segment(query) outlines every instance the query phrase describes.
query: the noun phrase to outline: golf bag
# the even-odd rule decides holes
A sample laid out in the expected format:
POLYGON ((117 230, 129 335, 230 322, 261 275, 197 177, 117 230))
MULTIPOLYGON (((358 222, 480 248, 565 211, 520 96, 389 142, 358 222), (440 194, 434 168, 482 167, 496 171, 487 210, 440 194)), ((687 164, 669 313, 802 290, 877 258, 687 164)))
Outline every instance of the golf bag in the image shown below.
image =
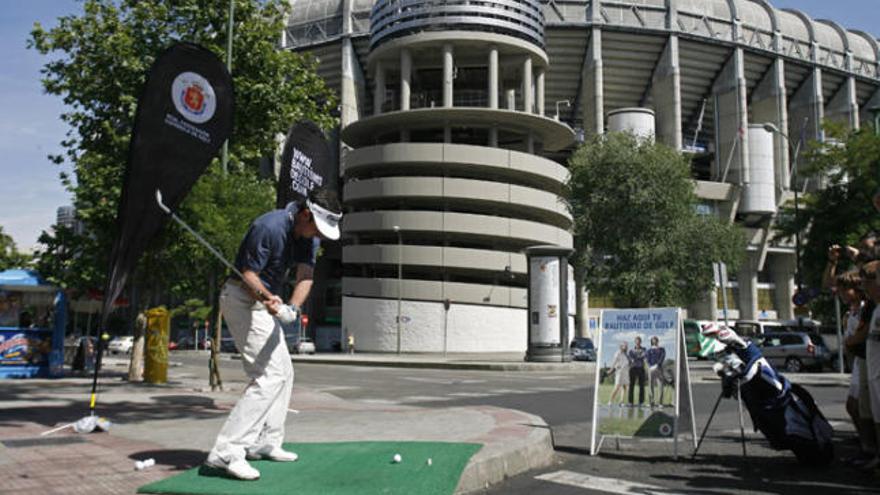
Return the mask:
POLYGON ((801 464, 813 466, 828 465, 833 459, 832 435, 833 429, 819 409, 810 393, 802 387, 791 382, 772 368, 752 342, 744 348, 727 347, 733 352, 724 357, 717 370, 722 377, 722 386, 725 394, 735 394, 738 380, 741 397, 748 410, 755 428, 767 438, 772 448, 779 450, 791 450, 801 464))

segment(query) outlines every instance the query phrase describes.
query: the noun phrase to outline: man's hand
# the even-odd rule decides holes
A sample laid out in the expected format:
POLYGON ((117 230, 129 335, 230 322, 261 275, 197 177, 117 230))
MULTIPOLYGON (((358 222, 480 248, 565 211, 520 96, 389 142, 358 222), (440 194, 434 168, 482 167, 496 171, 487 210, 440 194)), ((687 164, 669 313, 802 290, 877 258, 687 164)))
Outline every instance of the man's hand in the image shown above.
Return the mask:
POLYGON ((276 295, 271 295, 268 299, 263 302, 267 309, 269 313, 273 315, 277 315, 283 305, 281 298, 276 295))
POLYGON ((828 250, 828 261, 834 263, 835 263, 839 260, 841 251, 841 247, 837 244, 833 244, 828 250))

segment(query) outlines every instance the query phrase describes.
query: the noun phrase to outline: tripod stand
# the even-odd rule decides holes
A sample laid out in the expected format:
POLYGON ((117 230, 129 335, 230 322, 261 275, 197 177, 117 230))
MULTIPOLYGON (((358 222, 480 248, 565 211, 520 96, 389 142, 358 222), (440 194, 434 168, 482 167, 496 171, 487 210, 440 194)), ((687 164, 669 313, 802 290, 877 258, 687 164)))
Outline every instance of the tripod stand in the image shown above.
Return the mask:
POLYGON ((736 391, 732 390, 732 386, 724 383, 726 377, 722 376, 722 390, 717 399, 699 439, 697 446, 693 452, 692 459, 696 457, 719 406, 722 399, 726 397, 730 397, 735 393, 737 398, 743 457, 747 457, 745 433, 744 430, 744 422, 742 406, 742 400, 740 392, 740 380, 736 378, 736 391))

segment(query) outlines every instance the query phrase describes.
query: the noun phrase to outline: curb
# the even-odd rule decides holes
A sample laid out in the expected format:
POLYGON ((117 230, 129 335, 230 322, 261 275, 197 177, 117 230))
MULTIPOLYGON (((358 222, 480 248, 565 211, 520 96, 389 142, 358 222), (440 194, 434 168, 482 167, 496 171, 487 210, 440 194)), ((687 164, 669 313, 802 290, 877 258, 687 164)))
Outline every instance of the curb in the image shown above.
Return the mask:
POLYGON ((483 449, 473 456, 462 473, 455 494, 462 495, 480 492, 508 478, 536 469, 544 468, 552 464, 554 457, 551 429, 542 418, 518 410, 504 409, 489 406, 483 411, 496 416, 496 427, 483 438, 492 439, 491 443, 484 444, 483 449), (498 441, 498 437, 508 437, 502 442, 498 441))
POLYGON ((592 363, 571 362, 567 363, 512 363, 466 362, 432 361, 364 360, 351 360, 343 359, 303 357, 297 356, 291 358, 294 364, 325 364, 357 366, 431 369, 475 370, 494 371, 546 371, 575 373, 588 371, 596 365, 592 363))

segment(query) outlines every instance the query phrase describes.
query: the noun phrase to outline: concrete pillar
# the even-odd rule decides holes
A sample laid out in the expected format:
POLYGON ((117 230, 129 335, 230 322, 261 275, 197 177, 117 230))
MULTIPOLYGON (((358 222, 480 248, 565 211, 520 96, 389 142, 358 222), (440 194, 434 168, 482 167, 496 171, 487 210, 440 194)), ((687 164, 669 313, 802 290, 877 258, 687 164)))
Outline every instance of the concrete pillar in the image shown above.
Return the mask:
POLYGON ((749 182, 748 141, 747 85, 744 69, 744 54, 742 48, 736 48, 719 75, 713 87, 713 95, 715 103, 715 112, 716 168, 713 172, 715 179, 737 184, 749 182))
POLYGON ((854 77, 848 77, 829 102, 825 109, 824 120, 841 123, 851 129, 858 129, 860 124, 859 111, 856 89, 856 81, 854 77))
POLYGON ((677 150, 683 149, 681 99, 681 90, 679 56, 679 43, 678 36, 672 35, 669 39, 652 77, 652 86, 651 93, 657 117, 656 127, 657 141, 667 145, 677 150))
MULTIPOLYGON (((822 73, 820 68, 813 68, 806 79, 789 101, 788 111, 789 117, 789 125, 788 134, 796 144, 804 136, 804 142, 801 147, 803 152, 807 142, 819 140, 823 134, 821 126, 824 118, 824 99, 822 89, 822 73)), ((805 163, 805 153, 800 153, 797 164, 798 170, 803 170, 805 163)), ((798 173, 797 181, 798 187, 802 187, 806 179, 803 173, 798 173)))
POLYGON ((716 319, 718 304, 718 287, 713 286, 710 290, 705 293, 702 298, 688 306, 688 318, 702 320, 712 320, 716 319))
POLYGON ((516 111, 516 96, 515 89, 506 89, 507 110, 516 111))
POLYGON ((488 73, 488 92, 489 108, 497 109, 499 105, 499 71, 498 48, 494 45, 490 47, 488 73))
POLYGON ((874 122, 874 118, 871 109, 876 107, 880 108, 880 90, 877 90, 872 96, 869 101, 860 107, 860 121, 861 125, 869 125, 873 126, 874 122))
MULTIPOLYGON (((787 97, 785 78, 785 64, 783 58, 777 58, 753 92, 751 102, 752 121, 757 124, 771 123, 784 132, 789 128, 788 124, 787 97)), ((773 137, 774 141, 774 164, 777 199, 777 204, 781 202, 783 191, 788 190, 790 182, 789 164, 789 141, 782 135, 776 132, 773 137)))
POLYGON ((379 61, 375 64, 374 89, 373 103, 374 105, 374 115, 378 115, 382 113, 382 106, 384 103, 386 92, 386 71, 381 61, 379 61))
POLYGON ((522 85, 523 93, 523 102, 524 106, 523 111, 527 113, 534 113, 533 85, 532 60, 530 56, 527 56, 523 63, 522 85))
POLYGON ((756 257, 753 252, 748 252, 737 275, 738 289, 738 296, 739 318, 742 319, 754 320, 758 319, 759 308, 758 307, 758 292, 757 288, 758 278, 758 272, 755 267, 756 257))
POLYGON ((488 147, 498 147, 498 129, 496 125, 493 125, 489 130, 489 138, 488 147))
POLYGON ((410 105, 412 61, 410 50, 406 49, 402 49, 400 55, 400 110, 410 110, 410 105))
POLYGON ((526 151, 530 154, 534 154, 535 152, 535 139, 533 131, 529 131, 527 135, 526 142, 526 146, 527 150, 526 151))
POLYGON ((541 116, 545 116, 545 67, 538 70, 536 78, 536 84, 537 114, 541 116))
POLYGON ((443 45, 442 49, 443 63, 443 107, 450 108, 453 106, 453 74, 454 68, 453 49, 452 45, 447 43, 443 45))
POLYGON ((581 76, 581 94, 579 99, 585 135, 604 134, 604 104, 602 46, 602 31, 598 28, 593 28, 586 51, 581 76))
POLYGON ((444 127, 444 143, 451 143, 451 126, 447 123, 444 127))
POLYGON ((777 254, 771 255, 769 266, 772 279, 775 285, 775 303, 778 319, 782 320, 794 318, 792 298, 795 292, 795 258, 794 254, 777 254))
POLYGON ((341 66, 342 64, 340 91, 340 121, 342 127, 359 119, 361 111, 361 106, 363 99, 364 78, 356 55, 349 38, 345 38, 341 46, 342 54, 341 66))

